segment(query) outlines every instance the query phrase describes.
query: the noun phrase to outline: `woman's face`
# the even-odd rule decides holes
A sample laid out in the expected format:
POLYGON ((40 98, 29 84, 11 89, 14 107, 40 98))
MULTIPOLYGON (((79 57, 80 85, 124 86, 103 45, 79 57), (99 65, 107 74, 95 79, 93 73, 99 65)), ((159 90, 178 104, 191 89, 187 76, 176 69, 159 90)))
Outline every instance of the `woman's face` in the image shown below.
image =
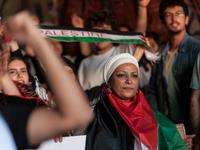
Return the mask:
POLYGON ((19 60, 15 59, 17 60, 13 60, 8 66, 8 72, 9 76, 11 79, 12 80, 20 83, 27 84, 28 84, 29 80, 29 76, 28 75, 26 66, 23 61, 19 60))
POLYGON ((63 52, 63 48, 61 43, 60 42, 60 41, 48 38, 49 39, 47 39, 50 44, 50 45, 54 51, 58 56, 61 56, 63 52))
POLYGON ((117 67, 113 73, 109 81, 109 87, 112 91, 113 95, 114 95, 119 99, 117 100, 124 101, 130 101, 132 97, 136 94, 139 83, 138 69, 137 68, 134 64, 130 63, 126 63, 117 67))

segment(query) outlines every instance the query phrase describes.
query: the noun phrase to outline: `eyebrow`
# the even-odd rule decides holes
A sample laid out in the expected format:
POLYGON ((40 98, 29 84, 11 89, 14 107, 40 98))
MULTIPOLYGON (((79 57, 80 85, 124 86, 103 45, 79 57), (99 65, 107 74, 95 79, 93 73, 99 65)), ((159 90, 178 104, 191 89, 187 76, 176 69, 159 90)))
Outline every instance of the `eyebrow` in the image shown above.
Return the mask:
MULTIPOLYGON (((127 73, 125 72, 127 71, 120 70, 115 73, 122 72, 127 73)), ((130 73, 139 73, 136 71, 132 72, 130 73)))
MULTIPOLYGON (((179 13, 177 12, 185 13, 183 11, 179 10, 174 13, 179 13)), ((165 14, 169 13, 170 14, 174 14, 170 12, 165 12, 165 14)))
POLYGON ((14 70, 18 70, 16 69, 8 69, 8 71, 14 70))
MULTIPOLYGON (((12 69, 8 69, 8 71, 14 70, 18 70, 16 69, 10 68, 12 69)), ((28 68, 20 68, 20 70, 26 69, 28 68)))

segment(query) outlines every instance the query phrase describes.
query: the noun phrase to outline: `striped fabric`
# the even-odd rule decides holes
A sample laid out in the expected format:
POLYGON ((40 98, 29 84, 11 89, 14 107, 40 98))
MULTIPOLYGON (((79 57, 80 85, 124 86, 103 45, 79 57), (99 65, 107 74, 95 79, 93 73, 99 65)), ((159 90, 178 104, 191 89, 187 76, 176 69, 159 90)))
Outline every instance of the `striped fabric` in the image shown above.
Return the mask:
POLYGON ((104 42, 123 43, 138 43, 147 46, 146 41, 142 34, 143 33, 131 32, 116 31, 104 30, 93 29, 79 28, 62 27, 56 26, 41 26, 41 29, 39 29, 40 33, 45 37, 51 38, 54 39, 61 41, 65 41, 68 42, 73 41, 92 42, 104 42))

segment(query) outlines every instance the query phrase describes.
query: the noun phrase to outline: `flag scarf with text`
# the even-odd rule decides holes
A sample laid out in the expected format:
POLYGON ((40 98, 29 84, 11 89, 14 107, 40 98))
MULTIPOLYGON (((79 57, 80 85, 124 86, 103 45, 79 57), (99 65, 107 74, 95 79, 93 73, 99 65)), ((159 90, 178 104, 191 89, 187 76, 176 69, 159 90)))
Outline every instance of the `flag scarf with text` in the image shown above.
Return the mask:
POLYGON ((41 26, 40 33, 45 37, 51 38, 56 40, 69 42, 74 41, 76 41, 81 42, 79 41, 86 42, 104 42, 123 43, 135 43, 142 44, 146 46, 147 46, 146 41, 142 34, 141 33, 133 32, 111 31, 109 30, 87 29, 85 28, 73 28, 67 27, 49 26, 41 26))

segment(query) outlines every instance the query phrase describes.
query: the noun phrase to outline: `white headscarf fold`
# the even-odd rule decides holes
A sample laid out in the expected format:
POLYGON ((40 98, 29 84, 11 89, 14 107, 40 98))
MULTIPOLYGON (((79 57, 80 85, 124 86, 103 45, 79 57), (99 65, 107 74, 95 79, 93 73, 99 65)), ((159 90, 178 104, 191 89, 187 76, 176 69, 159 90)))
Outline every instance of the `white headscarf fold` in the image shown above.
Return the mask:
POLYGON ((121 54, 115 55, 109 58, 109 59, 106 63, 104 67, 103 74, 104 81, 108 84, 108 82, 111 76, 117 67, 121 65, 122 64, 127 63, 131 63, 135 65, 137 67, 138 71, 138 76, 139 74, 139 66, 136 58, 133 56, 127 53, 123 53, 121 54))

